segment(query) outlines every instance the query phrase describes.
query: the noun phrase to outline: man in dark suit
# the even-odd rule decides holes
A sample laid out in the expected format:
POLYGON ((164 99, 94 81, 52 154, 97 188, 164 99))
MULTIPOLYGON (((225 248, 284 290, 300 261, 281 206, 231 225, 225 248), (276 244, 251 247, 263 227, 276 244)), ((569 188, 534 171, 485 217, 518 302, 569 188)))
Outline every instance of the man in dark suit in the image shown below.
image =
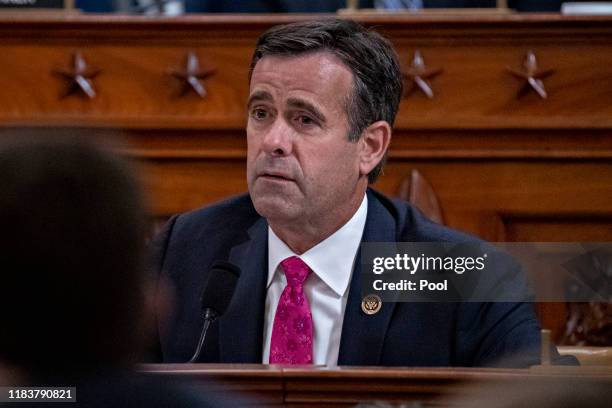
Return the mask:
POLYGON ((250 193, 207 208, 172 218, 156 242, 154 264, 164 280, 174 285, 176 306, 171 319, 159 319, 160 359, 166 362, 186 362, 194 351, 203 322, 200 309, 202 289, 212 262, 219 260, 232 262, 243 270, 227 312, 211 327, 199 362, 306 363, 336 365, 441 366, 474 366, 489 365, 526 366, 539 363, 540 326, 529 303, 385 303, 377 314, 365 314, 361 304, 359 249, 361 242, 468 242, 476 239, 430 222, 407 204, 394 202, 367 187, 379 176, 390 141, 391 131, 402 93, 402 80, 397 55, 387 40, 351 21, 327 20, 277 26, 261 36, 252 57, 247 132, 248 149, 247 174, 250 193))

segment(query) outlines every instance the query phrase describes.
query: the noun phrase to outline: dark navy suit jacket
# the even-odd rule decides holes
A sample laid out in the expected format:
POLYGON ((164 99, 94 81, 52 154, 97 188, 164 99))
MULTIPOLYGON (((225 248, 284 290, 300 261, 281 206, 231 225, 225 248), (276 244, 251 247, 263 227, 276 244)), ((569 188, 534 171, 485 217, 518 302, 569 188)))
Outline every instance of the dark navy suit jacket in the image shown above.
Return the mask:
MULTIPOLYGON (((174 285, 176 306, 171 319, 159 323, 159 359, 164 362, 184 362, 189 360, 196 346, 203 323, 200 308, 203 283, 211 264, 217 260, 227 260, 241 267, 241 274, 234 295, 226 313, 210 327, 200 362, 262 363, 263 326, 267 273, 267 221, 256 213, 248 194, 211 206, 172 218, 154 244, 154 262, 164 279, 174 285)), ((355 262, 344 319, 338 361, 339 365, 426 366, 505 366, 520 367, 539 363, 540 328, 531 303, 385 303, 377 314, 367 315, 361 311, 360 262, 355 262)), ((432 222, 406 203, 393 201, 369 189, 367 219, 363 236, 363 242, 464 242, 476 239, 432 222)))

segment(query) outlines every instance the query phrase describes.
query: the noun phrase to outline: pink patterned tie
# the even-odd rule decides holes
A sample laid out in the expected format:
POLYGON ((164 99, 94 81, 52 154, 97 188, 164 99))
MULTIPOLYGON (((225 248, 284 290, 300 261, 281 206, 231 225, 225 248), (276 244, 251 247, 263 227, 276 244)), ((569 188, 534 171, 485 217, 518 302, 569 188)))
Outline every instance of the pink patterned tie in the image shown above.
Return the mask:
POLYGON ((273 325, 269 360, 271 364, 311 364, 313 360, 312 355, 313 328, 310 307, 303 290, 303 283, 312 271, 298 256, 292 256, 282 261, 281 266, 287 279, 287 285, 282 293, 277 307, 273 325))

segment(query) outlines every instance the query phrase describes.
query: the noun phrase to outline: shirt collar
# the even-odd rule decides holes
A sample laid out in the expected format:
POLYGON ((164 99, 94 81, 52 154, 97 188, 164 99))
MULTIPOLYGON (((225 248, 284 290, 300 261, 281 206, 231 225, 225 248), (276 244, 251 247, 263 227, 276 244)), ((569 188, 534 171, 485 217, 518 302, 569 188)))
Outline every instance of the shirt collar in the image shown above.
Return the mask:
MULTIPOLYGON (((361 204, 353 216, 338 230, 323 241, 299 256, 313 271, 316 275, 338 295, 342 297, 348 288, 353 268, 356 254, 360 244, 364 229, 367 216, 367 196, 365 193, 361 204)), ((281 261, 292 256, 297 256, 268 226, 268 274, 267 287, 269 287, 281 261)))

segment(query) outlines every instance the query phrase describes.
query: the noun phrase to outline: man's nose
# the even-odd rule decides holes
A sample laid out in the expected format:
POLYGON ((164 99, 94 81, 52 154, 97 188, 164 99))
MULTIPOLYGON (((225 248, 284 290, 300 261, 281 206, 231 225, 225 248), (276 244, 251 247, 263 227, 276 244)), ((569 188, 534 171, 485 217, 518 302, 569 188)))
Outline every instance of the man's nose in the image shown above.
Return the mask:
POLYGON ((274 125, 269 128, 263 139, 263 150, 268 154, 275 156, 285 156, 291 154, 292 150, 292 130, 284 120, 279 118, 279 119, 275 121, 274 125))

